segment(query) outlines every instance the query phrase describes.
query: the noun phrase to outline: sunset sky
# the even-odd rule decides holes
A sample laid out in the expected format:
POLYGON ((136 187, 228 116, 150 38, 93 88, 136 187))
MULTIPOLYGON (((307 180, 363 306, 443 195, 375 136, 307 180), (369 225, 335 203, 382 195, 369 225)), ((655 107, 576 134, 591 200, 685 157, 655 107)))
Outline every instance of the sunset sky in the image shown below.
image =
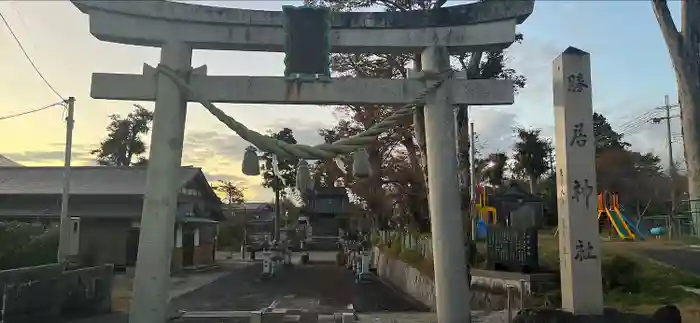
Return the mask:
MULTIPOLYGON (((663 104, 663 95, 668 94, 676 101, 676 84, 669 57, 649 1, 538 1, 532 16, 519 28, 526 40, 508 49, 509 66, 528 77, 528 85, 516 97, 516 105, 501 107, 475 107, 472 115, 486 152, 509 151, 513 141, 511 128, 520 125, 543 128, 545 135, 551 135, 553 128, 551 61, 567 47, 575 46, 591 53, 595 110, 603 113, 625 132, 634 149, 653 152, 665 158, 665 126, 633 122, 663 104)), ((61 95, 76 97, 73 161, 75 165, 92 165, 95 161, 89 154, 103 138, 110 113, 127 114, 135 102, 95 101, 89 97, 90 79, 92 72, 140 73, 142 64, 157 65, 159 50, 101 42, 89 34, 88 17, 67 1, 0 1, 0 9, 40 70, 61 95)), ((260 178, 242 176, 240 165, 246 143, 196 104, 189 104, 183 165, 202 166, 210 181, 231 179, 248 188, 247 199, 258 201, 270 200, 272 192, 259 186, 260 178)), ((0 121, 0 154, 28 166, 62 165, 65 130, 64 109, 57 107, 34 114, 0 121)), ((39 78, 4 26, 0 26, 0 117, 44 106, 60 100, 39 78)), ((310 144, 321 143, 316 130, 333 125, 341 116, 326 107, 298 106, 219 105, 229 114, 248 126, 261 132, 288 127, 293 129, 299 142, 310 144)), ((208 74, 229 75, 283 75, 283 54, 212 51, 194 51, 193 66, 208 65, 208 74)), ((262 1, 181 1, 209 5, 271 10, 280 10, 283 4, 298 4, 302 1, 262 1)), ((680 144, 675 147, 677 161, 683 157, 680 144)), ((679 2, 672 2, 672 10, 678 18, 679 2)), ((674 120, 674 132, 680 132, 678 121, 674 120)), ((449 1, 449 6, 465 1, 449 1)), ((143 103, 149 110, 153 103, 143 103)))

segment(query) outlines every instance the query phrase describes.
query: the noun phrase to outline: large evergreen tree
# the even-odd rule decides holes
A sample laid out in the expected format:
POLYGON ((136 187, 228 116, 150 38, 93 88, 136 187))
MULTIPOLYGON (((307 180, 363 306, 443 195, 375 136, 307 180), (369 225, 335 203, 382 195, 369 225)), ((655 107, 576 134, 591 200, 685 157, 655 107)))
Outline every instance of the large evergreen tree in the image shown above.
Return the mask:
POLYGON ((605 116, 596 112, 593 114, 594 134, 596 141, 596 154, 598 155, 603 151, 611 149, 623 150, 628 148, 631 145, 623 140, 624 135, 615 131, 610 124, 605 116))
POLYGON ((518 139, 514 147, 514 154, 515 164, 513 169, 515 173, 526 178, 529 184, 530 193, 536 193, 536 186, 539 180, 543 175, 547 174, 551 166, 549 161, 549 157, 552 152, 552 147, 550 141, 541 136, 541 129, 535 129, 517 128, 516 132, 518 139))
POLYGON ((135 109, 125 117, 116 114, 110 115, 110 122, 107 128, 107 137, 100 144, 99 148, 91 151, 91 154, 95 156, 98 164, 106 166, 122 166, 143 165, 147 163, 147 159, 143 155, 146 151, 146 145, 142 138, 150 132, 151 123, 153 120, 153 112, 150 111, 139 105, 134 105, 135 109))
MULTIPOLYGON (((296 184, 296 160, 288 160, 280 158, 278 160, 278 165, 279 171, 283 180, 278 181, 273 171, 273 153, 264 152, 262 156, 263 163, 262 168, 262 186, 268 188, 275 190, 279 189, 282 196, 287 196, 287 188, 294 188, 296 184)), ((292 128, 284 128, 276 132, 270 132, 268 135, 272 138, 291 144, 297 144, 297 141, 294 136, 292 128)))

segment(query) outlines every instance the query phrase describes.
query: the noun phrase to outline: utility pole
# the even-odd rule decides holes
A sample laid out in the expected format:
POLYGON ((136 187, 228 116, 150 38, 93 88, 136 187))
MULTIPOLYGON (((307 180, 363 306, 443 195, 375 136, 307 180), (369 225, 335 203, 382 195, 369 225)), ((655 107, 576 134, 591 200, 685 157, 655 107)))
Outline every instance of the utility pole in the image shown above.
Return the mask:
POLYGON ((59 263, 66 261, 66 260, 70 254, 71 232, 72 229, 68 211, 70 192, 71 170, 71 160, 74 122, 74 107, 75 97, 70 97, 64 102, 67 104, 66 133, 64 165, 61 206, 60 217, 60 228, 59 245, 57 258, 59 263))
POLYGON ((280 198, 281 181, 278 174, 274 174, 275 176, 275 190, 274 188, 275 194, 275 212, 273 238, 274 241, 280 242, 280 221, 281 217, 280 198))
POLYGON ((475 138, 474 123, 470 121, 469 126, 469 163, 470 167, 469 171, 470 175, 470 188, 471 204, 470 217, 468 220, 470 221, 471 235, 473 240, 476 236, 477 229, 476 222, 476 204, 479 198, 477 192, 476 159, 475 138))
POLYGON ((672 138, 671 123, 671 119, 679 116, 671 116, 671 109, 680 106, 678 105, 670 105, 669 95, 665 95, 664 106, 656 109, 665 110, 665 117, 652 118, 652 122, 656 124, 660 124, 662 120, 666 120, 667 139, 669 167, 669 177, 671 189, 670 190, 671 203, 669 219, 671 223, 670 236, 673 237, 675 230, 675 221, 674 221, 676 206, 676 199, 674 177, 676 170, 673 155, 672 138))
MULTIPOLYGON (((456 105, 454 111, 454 127, 456 136, 455 141, 455 145, 457 152, 457 161, 460 168, 458 175, 460 185, 460 189, 466 188, 466 179, 462 170, 463 163, 462 158, 461 139, 463 132, 461 125, 462 121, 460 118, 462 109, 468 109, 468 107, 456 105)), ((469 161, 471 166, 471 158, 469 161)))

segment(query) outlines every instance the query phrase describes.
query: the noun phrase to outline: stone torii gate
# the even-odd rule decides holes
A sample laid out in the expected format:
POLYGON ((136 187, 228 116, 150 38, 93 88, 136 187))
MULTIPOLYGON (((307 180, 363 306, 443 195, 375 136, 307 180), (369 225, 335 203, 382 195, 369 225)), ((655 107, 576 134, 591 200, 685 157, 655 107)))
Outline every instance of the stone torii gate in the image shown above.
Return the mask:
POLYGON ((90 16, 90 32, 101 41, 162 48, 160 66, 176 73, 171 75, 145 65, 142 75, 94 73, 92 78, 91 97, 98 99, 155 101, 155 111, 137 264, 134 295, 130 319, 132 323, 165 322, 176 199, 176 171, 181 163, 187 101, 234 103, 342 105, 382 104, 389 105, 409 104, 425 94, 425 89, 440 83, 425 99, 425 128, 427 144, 429 183, 429 200, 433 234, 437 315, 440 323, 470 322, 469 293, 463 248, 463 238, 452 107, 456 104, 481 105, 512 105, 514 98, 512 82, 505 80, 467 80, 463 78, 434 79, 449 67, 449 53, 500 50, 515 42, 515 26, 523 22, 533 11, 533 1, 495 1, 448 7, 428 12, 365 12, 331 13, 331 53, 422 53, 423 70, 418 79, 388 79, 344 78, 293 86, 286 77, 208 76, 205 67, 191 68, 192 49, 283 52, 285 43, 284 17, 282 12, 223 8, 158 1, 96 1, 72 0, 79 9, 90 16), (173 77, 180 77, 191 87, 188 93, 173 77))

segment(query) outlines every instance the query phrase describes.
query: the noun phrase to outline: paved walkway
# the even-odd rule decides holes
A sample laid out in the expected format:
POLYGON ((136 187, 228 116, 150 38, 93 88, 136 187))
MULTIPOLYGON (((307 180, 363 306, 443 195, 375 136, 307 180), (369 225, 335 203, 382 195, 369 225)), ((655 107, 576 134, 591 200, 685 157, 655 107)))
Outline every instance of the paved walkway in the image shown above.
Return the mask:
MULTIPOLYGON (((169 309, 174 316, 180 310, 191 311, 248 310, 257 310, 267 306, 276 301, 279 308, 303 308, 320 312, 338 312, 352 304, 359 313, 378 312, 414 312, 423 310, 380 283, 355 284, 351 272, 336 266, 331 262, 335 258, 333 253, 315 253, 311 255, 312 265, 297 265, 291 269, 281 272, 279 276, 268 282, 260 281, 261 263, 228 265, 223 276, 201 287, 172 299, 169 309), (313 260, 326 260, 319 263, 313 260)), ((127 323, 126 314, 113 314, 108 316, 90 318, 71 322, 76 323, 127 323)), ((221 319, 215 320, 197 320, 198 323, 221 323, 221 319)), ((179 320, 175 322, 189 323, 189 321, 179 320)))
POLYGON ((644 250, 643 253, 653 259, 658 261, 699 276, 700 276, 700 250, 688 248, 684 249, 678 248, 676 249, 654 249, 644 250))

